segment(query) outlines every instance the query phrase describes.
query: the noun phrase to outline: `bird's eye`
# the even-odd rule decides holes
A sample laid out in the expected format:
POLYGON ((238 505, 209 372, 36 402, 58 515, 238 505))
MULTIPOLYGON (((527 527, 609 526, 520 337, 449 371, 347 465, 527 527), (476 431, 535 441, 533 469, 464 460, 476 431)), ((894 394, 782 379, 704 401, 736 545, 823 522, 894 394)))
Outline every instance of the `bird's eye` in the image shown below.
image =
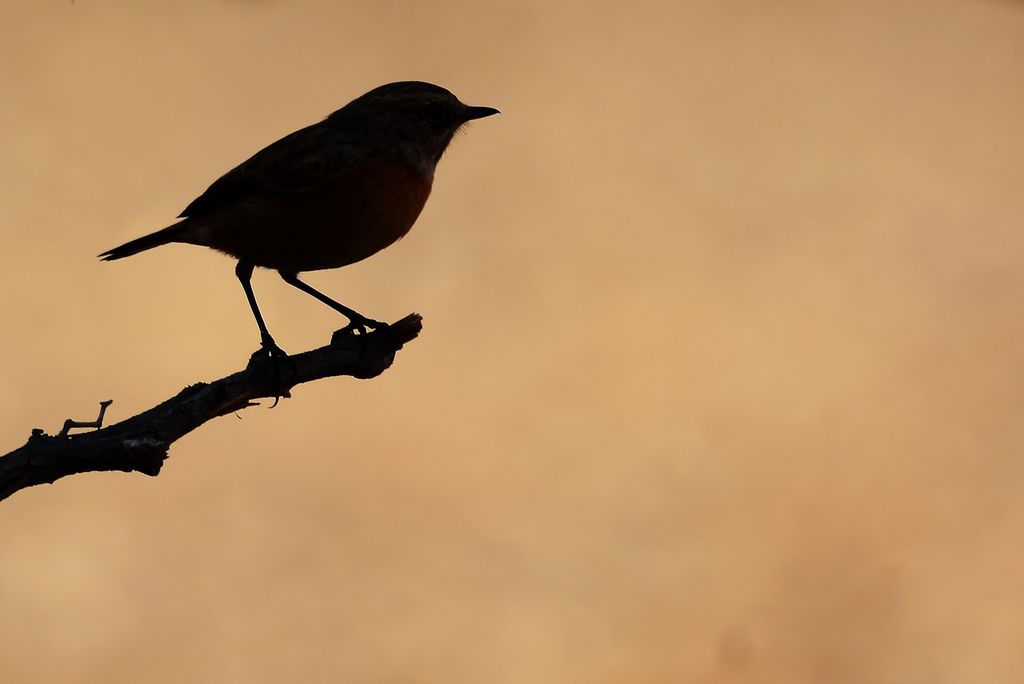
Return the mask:
POLYGON ((423 106, 421 110, 422 113, 425 118, 432 123, 440 123, 445 117, 446 112, 444 106, 437 102, 432 102, 423 106))

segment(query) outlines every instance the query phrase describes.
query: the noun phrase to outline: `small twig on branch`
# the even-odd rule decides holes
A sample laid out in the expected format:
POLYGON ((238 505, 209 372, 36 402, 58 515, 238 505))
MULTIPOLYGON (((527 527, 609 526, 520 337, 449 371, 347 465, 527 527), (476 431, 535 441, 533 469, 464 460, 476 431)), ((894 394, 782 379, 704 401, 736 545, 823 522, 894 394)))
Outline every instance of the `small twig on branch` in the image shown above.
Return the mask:
POLYGON ((108 401, 102 402, 98 419, 93 424, 68 420, 60 434, 51 436, 36 428, 25 445, 0 457, 0 501, 22 489, 79 473, 105 471, 139 472, 152 476, 158 475, 172 443, 212 419, 253 405, 256 399, 289 396, 289 390, 296 385, 328 377, 349 376, 366 379, 377 376, 390 366, 397 351, 421 332, 421 316, 412 314, 389 326, 363 335, 338 335, 329 345, 280 360, 252 360, 245 369, 216 381, 191 385, 163 403, 116 424, 100 428, 108 401), (75 435, 66 434, 72 427, 100 427, 96 431, 75 435))
POLYGON ((80 428, 101 428, 103 419, 107 408, 113 403, 112 400, 105 400, 100 402, 100 407, 98 416, 95 421, 76 421, 72 419, 66 419, 61 432, 56 436, 59 438, 67 437, 71 429, 80 428))

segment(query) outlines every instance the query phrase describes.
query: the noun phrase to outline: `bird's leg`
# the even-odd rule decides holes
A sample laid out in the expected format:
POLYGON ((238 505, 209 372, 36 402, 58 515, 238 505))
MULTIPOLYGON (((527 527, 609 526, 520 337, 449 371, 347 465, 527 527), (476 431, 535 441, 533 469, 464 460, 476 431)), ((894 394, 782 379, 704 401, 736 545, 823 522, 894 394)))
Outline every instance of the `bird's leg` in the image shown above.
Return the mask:
POLYGON ((347 317, 350 322, 345 328, 341 329, 338 333, 356 333, 365 334, 367 329, 378 329, 387 327, 387 324, 368 318, 330 298, 299 279, 297 274, 281 271, 280 275, 285 282, 308 294, 347 317))
POLYGON ((254 353, 250 359, 249 365, 265 361, 264 356, 272 362, 271 369, 276 395, 274 402, 270 408, 275 408, 281 397, 290 397, 289 386, 284 380, 281 365, 286 366, 285 372, 294 377, 294 365, 283 350, 276 344, 269 332, 258 307, 251 285, 251 278, 254 268, 254 264, 244 261, 239 261, 236 270, 236 275, 241 283, 248 302, 256 320, 261 336, 261 349, 254 353))
POLYGON ((259 309, 250 282, 254 267, 252 263, 240 260, 235 271, 245 293, 247 300, 256 320, 261 336, 261 352, 271 357, 285 358, 287 355, 275 342, 269 332, 259 309))

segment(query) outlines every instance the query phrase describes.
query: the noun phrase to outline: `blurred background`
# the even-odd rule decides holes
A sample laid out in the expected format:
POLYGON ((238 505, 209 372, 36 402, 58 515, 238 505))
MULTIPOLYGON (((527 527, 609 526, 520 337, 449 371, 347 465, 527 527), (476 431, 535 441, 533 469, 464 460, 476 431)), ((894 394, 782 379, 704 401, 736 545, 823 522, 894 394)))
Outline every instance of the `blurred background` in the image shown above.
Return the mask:
MULTIPOLYGON (((432 198, 411 235, 387 251, 348 269, 310 274, 307 281, 370 316, 391 321, 418 310, 426 328, 380 379, 334 379, 300 387, 274 410, 258 407, 212 422, 174 445, 162 475, 87 474, 18 493, 0 505, 0 682, 831 682, 1018 682, 1024 680, 1024 500, 1024 271, 1019 267, 1024 241, 1024 4, 1003 0, 870 0, 858 3, 671 1, 363 2, 0 0, 0 223, 3 233, 0 453, 23 444, 33 426, 55 432, 66 418, 93 419, 100 399, 115 399, 107 416, 117 422, 197 382, 239 370, 259 341, 230 259, 197 247, 173 246, 107 265, 93 255, 167 223, 214 179, 263 146, 386 81, 428 79, 504 114, 475 123, 442 160, 432 198)), ((253 280, 270 327, 285 350, 321 346, 344 320, 264 271, 253 280)))

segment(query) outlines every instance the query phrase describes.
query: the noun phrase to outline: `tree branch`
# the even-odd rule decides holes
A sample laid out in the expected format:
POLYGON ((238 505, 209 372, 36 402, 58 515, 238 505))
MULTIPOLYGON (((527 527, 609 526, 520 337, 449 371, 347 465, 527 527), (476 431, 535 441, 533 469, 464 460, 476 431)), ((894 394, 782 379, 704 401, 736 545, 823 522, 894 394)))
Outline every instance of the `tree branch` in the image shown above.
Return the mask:
MULTIPOLYGON (((51 436, 36 428, 24 446, 0 457, 0 501, 22 489, 79 473, 103 471, 139 472, 152 476, 158 475, 172 443, 212 419, 254 405, 253 399, 287 397, 295 385, 329 377, 348 376, 365 379, 377 376, 392 364, 396 352, 418 335, 422 328, 420 315, 412 314, 387 327, 362 335, 336 335, 329 345, 276 361, 254 356, 245 369, 215 381, 188 386, 175 396, 152 408, 116 424, 84 434, 51 436)), ((65 426, 76 427, 76 421, 67 421, 65 426)), ((102 420, 102 410, 99 420, 85 425, 98 425, 102 420)))

